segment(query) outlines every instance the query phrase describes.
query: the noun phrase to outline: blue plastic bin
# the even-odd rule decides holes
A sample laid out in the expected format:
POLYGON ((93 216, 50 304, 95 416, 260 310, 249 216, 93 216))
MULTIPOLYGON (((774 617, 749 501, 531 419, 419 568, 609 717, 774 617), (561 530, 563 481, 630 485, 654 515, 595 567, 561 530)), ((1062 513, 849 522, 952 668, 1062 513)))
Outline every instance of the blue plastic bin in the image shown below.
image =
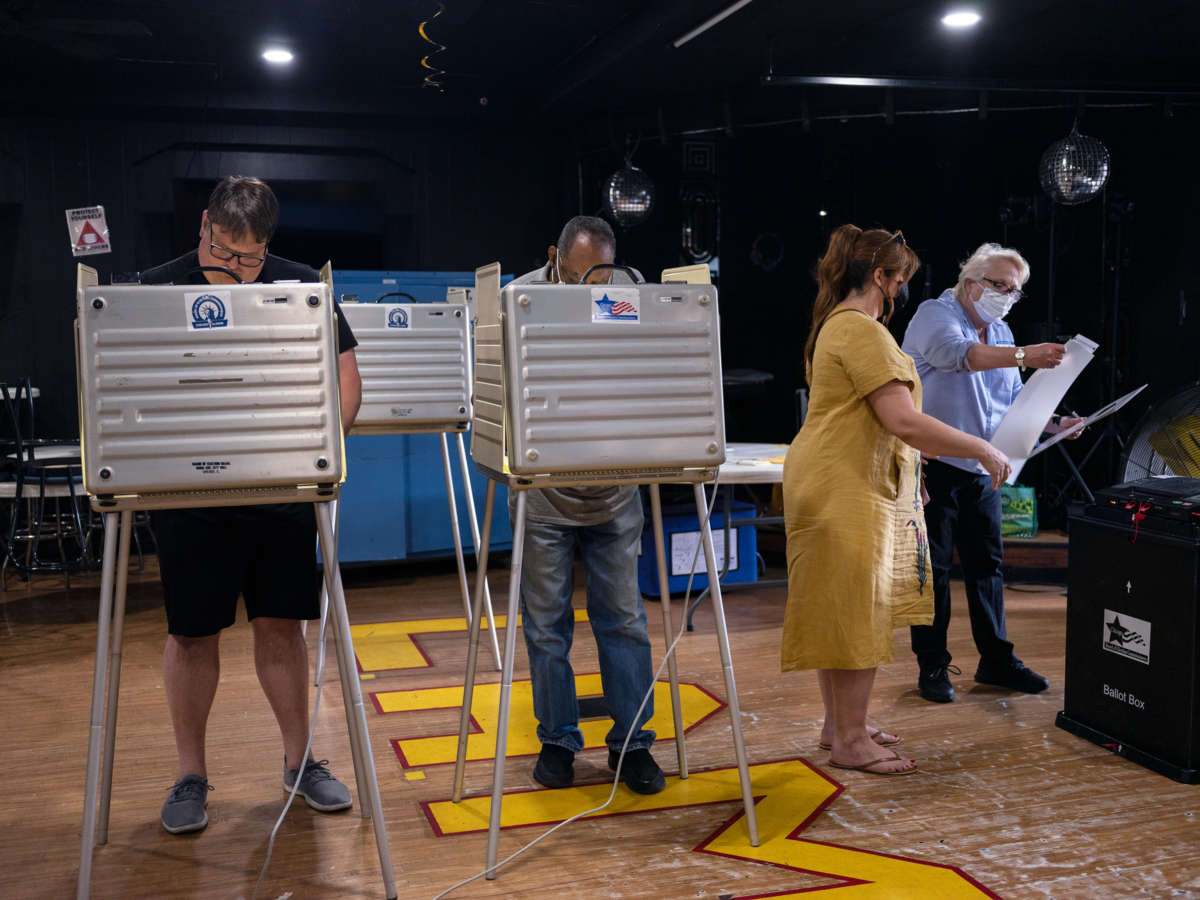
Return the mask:
MULTIPOLYGON (((669 568, 668 587, 672 595, 687 590, 689 564, 695 555, 696 576, 691 580, 693 597, 708 585, 703 549, 696 555, 699 538, 699 523, 693 506, 665 507, 663 513, 667 563, 669 568)), ((757 551, 756 530, 752 525, 737 525, 738 519, 751 518, 755 511, 751 503, 734 502, 730 543, 737 549, 722 584, 749 583, 757 581, 757 551)), ((647 515, 638 564, 639 589, 647 596, 659 597, 660 593, 651 520, 647 515)), ((716 508, 710 518, 718 569, 723 565, 724 520, 723 500, 718 499, 716 508)))

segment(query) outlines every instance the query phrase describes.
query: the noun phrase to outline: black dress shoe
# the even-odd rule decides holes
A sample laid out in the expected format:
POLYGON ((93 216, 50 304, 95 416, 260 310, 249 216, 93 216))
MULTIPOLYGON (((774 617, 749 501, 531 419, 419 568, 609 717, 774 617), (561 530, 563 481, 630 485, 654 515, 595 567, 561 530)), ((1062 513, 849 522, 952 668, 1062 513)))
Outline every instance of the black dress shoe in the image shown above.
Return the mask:
POLYGON ((920 696, 930 702, 947 703, 953 701, 955 697, 954 690, 949 678, 949 674, 962 675, 961 670, 956 666, 948 664, 943 664, 921 668, 919 676, 918 685, 920 696))
POLYGON ((1024 693, 1039 693, 1047 689, 1049 685, 1048 679, 1031 670, 1018 660, 1008 664, 996 665, 981 661, 973 679, 980 683, 1000 686, 1024 693))
POLYGON ((575 753, 559 745, 543 744, 533 772, 533 779, 547 788, 559 788, 571 786, 574 780, 573 762, 575 753))
MULTIPOLYGON (((647 749, 626 750, 625 757, 621 765, 621 778, 632 791, 641 794, 655 794, 665 789, 665 776, 647 749)), ((616 771, 620 753, 610 749, 608 756, 608 765, 611 770, 616 771)))

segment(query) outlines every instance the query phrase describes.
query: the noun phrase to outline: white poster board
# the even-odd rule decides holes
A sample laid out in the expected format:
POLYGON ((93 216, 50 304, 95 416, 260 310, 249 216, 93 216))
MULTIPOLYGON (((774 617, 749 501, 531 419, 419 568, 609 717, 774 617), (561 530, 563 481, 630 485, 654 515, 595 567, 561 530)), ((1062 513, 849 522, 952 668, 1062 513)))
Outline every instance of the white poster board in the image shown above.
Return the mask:
POLYGON ((991 444, 1009 457, 1012 467, 1009 483, 1014 483, 1024 463, 1032 455, 1032 451, 1050 418, 1077 377, 1091 360, 1098 345, 1082 335, 1077 335, 1066 343, 1066 353, 1061 363, 1056 367, 1037 370, 1025 384, 990 440, 991 444))

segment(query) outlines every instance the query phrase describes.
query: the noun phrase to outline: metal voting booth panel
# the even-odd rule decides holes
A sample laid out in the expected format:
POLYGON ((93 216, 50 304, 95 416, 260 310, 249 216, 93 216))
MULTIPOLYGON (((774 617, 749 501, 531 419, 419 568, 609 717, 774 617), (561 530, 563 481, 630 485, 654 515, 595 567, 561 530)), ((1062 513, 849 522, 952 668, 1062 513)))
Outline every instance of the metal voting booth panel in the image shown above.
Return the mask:
MULTIPOLYGON (((354 479, 344 485, 337 506, 344 511, 337 528, 340 562, 375 562, 454 555, 453 535, 443 513, 447 506, 439 439, 410 434, 397 440, 386 434, 365 434, 356 427, 347 442, 347 466, 354 479)), ((475 272, 413 271, 363 271, 331 267, 329 277, 341 306, 383 307, 389 303, 467 303, 469 324, 475 272), (412 296, 385 296, 404 293, 412 296)), ((471 553, 473 532, 478 530, 478 520, 468 520, 469 503, 463 503, 462 485, 458 483, 459 539, 471 553)), ((475 496, 481 503, 487 478, 472 466, 469 471, 475 496)), ((501 542, 506 550, 510 536, 506 521, 494 523, 493 548, 501 542)), ((472 371, 469 346, 464 367, 468 377, 472 371)), ((454 456, 456 438, 448 435, 450 454, 454 456)), ((464 448, 471 440, 469 432, 463 432, 464 448)))
MULTIPOLYGON (((692 482, 707 565, 750 844, 759 843, 732 663, 702 482, 712 480, 725 455, 717 290, 710 284, 573 285, 512 283, 501 290, 498 262, 476 270, 475 381, 472 457, 489 474, 479 572, 484 574, 497 480, 517 491, 505 646, 487 850, 487 878, 495 878, 522 561, 527 488, 563 485, 649 484, 666 640, 673 638, 658 482, 692 482)), ((455 802, 462 800, 479 629, 471 629, 453 791, 455 802)), ((688 775, 674 655, 668 661, 680 778, 688 775)))
MULTIPOLYGON (((345 302, 339 308, 357 337, 356 358, 362 382, 362 402, 352 432, 370 434, 401 433, 439 433, 450 520, 465 618, 471 623, 471 608, 448 444, 446 434, 455 433, 472 537, 477 556, 480 540, 473 492, 463 435, 471 416, 470 320, 466 303, 413 303, 391 304, 345 302)), ((502 668, 489 589, 484 581, 484 600, 496 669, 502 668)))
MULTIPOLYGON (((325 284, 98 286, 95 271, 80 265, 77 286, 76 346, 84 480, 94 508, 105 513, 104 551, 77 897, 89 897, 93 846, 107 842, 129 545, 133 510, 313 501, 324 558, 336 561, 330 504, 345 473, 332 293, 325 284)), ((393 870, 338 565, 324 566, 362 815, 371 817, 387 896, 396 898, 393 870)))
POLYGON ((344 303, 341 308, 357 339, 356 355, 362 382, 362 401, 353 431, 357 433, 391 433, 410 430, 424 431, 466 430, 470 417, 470 360, 469 321, 465 304, 435 303, 394 304, 344 303))
POLYGON ((325 286, 286 284, 227 286, 111 286, 82 288, 78 313, 78 357, 85 489, 110 510, 135 502, 141 508, 224 504, 240 495, 315 500, 316 486, 340 483, 344 475, 332 302, 325 286))
POLYGON ((499 291, 498 265, 480 276, 476 333, 476 462, 494 472, 528 477, 537 484, 624 481, 634 482, 711 480, 713 470, 724 461, 724 425, 716 291, 712 285, 510 285, 499 291), (521 362, 504 367, 504 359, 521 362))

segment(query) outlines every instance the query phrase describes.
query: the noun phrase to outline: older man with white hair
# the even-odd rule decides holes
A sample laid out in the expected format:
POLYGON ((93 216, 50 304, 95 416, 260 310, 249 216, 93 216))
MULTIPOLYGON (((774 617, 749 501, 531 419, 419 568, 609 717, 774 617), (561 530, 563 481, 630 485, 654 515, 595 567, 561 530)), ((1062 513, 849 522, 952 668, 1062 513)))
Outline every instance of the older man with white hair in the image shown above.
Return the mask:
MULTIPOLYGON (((956 428, 989 441, 1023 385, 1020 373, 1029 368, 1053 368, 1062 361, 1066 348, 1057 342, 1018 346, 1004 316, 1021 297, 1030 266, 1017 250, 986 242, 962 264, 957 285, 920 305, 907 329, 902 347, 915 361, 922 383, 924 412, 956 428)), ((920 670, 918 686, 921 697, 933 702, 951 702, 955 697, 949 674, 961 674, 946 647, 950 608, 949 576, 954 546, 958 547, 975 645, 981 657, 974 680, 1032 694, 1047 689, 1048 680, 1026 667, 1016 655, 1006 633, 1002 577, 1001 498, 977 460, 945 457, 925 463, 926 517, 933 575, 935 615, 932 625, 911 627, 911 642, 920 670)), ((1076 423, 1079 419, 1054 416, 1045 429, 1053 434, 1076 423)))

